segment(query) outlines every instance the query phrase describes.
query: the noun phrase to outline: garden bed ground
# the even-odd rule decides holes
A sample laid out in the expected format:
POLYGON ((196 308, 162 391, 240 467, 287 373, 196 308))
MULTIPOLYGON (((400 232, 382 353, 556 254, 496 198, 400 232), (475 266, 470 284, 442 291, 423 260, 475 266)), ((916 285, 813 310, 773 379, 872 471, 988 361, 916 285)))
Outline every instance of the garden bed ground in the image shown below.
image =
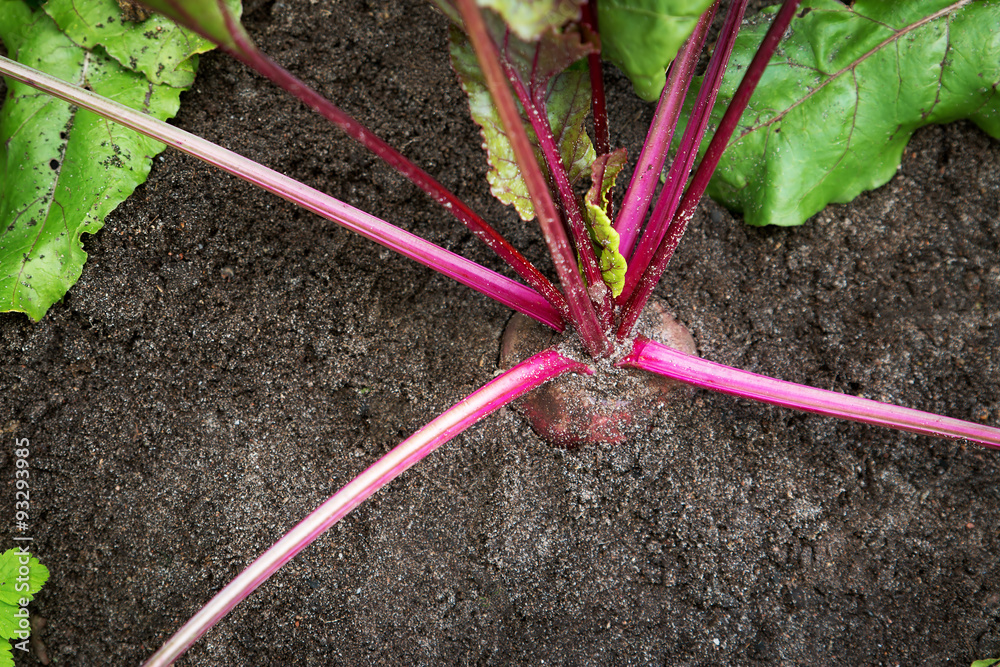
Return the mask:
MULTIPOLYGON (((671 406, 644 435, 623 446, 560 451, 541 442, 519 416, 506 409, 447 445, 322 537, 197 645, 181 665, 532 664, 734 664, 967 665, 973 658, 1000 657, 1000 456, 977 447, 809 416, 699 391, 671 406)), ((272 541, 379 455, 493 376, 507 310, 452 282, 185 156, 169 151, 157 159, 150 179, 84 245, 91 258, 77 287, 38 325, 15 313, 0 316, 0 472, 12 514, 14 438, 30 438, 32 546, 53 575, 32 610, 49 621, 41 635, 56 665, 136 665, 272 541)), ((704 203, 658 293, 691 329, 702 356, 759 373, 1000 425, 1000 146, 968 123, 920 130, 892 182, 849 205, 832 206, 799 229, 753 229, 714 203, 704 203)), ((445 20, 422 2, 248 2, 247 26, 264 49, 422 164, 547 268, 540 234, 488 196, 479 137, 447 61, 445 20)), ((493 267, 500 264, 458 224, 361 149, 233 60, 208 54, 176 123, 493 267)), ((614 138, 634 156, 653 112, 609 69, 614 138)))

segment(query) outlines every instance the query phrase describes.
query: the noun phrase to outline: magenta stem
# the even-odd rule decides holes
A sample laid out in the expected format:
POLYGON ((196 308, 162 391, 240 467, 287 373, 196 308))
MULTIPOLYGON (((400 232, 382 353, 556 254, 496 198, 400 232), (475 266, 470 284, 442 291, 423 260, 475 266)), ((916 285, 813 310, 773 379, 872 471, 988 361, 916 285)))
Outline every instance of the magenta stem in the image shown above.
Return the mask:
POLYGON ((568 303, 571 319, 589 354, 596 358, 607 355, 611 349, 610 342, 605 335, 578 270, 574 253, 540 167, 535 159, 533 147, 522 124, 521 117, 501 66, 498 48, 491 38, 475 0, 456 0, 455 4, 461 15, 470 41, 474 50, 528 191, 568 303))
POLYGON ((720 123, 665 236, 626 304, 617 335, 619 340, 628 339, 641 312, 670 261, 721 157, 766 67, 800 4, 801 0, 785 0, 763 40, 720 123))
POLYGON ((784 381, 733 368, 686 354, 640 336, 634 343, 631 352, 619 362, 620 366, 639 368, 706 389, 784 407, 927 435, 955 439, 966 439, 988 447, 1000 449, 1000 429, 924 412, 917 410, 784 381))
POLYGON ((220 36, 211 34, 175 0, 164 0, 171 10, 170 17, 218 45, 229 54, 269 79, 338 126, 350 137, 360 143, 420 188, 448 210, 507 263, 530 285, 566 318, 568 309, 563 296, 548 279, 497 232, 454 194, 362 125, 271 60, 255 46, 222 0, 216 0, 216 5, 225 23, 229 42, 222 42, 220 36))
POLYGON ((748 0, 737 0, 731 4, 708 68, 689 118, 688 123, 677 152, 644 233, 630 260, 620 302, 627 301, 666 233, 676 211, 710 119, 712 110, 733 48, 748 0))
POLYGON ((465 203, 422 169, 413 163, 383 140, 250 44, 240 43, 241 51, 233 51, 233 55, 322 115, 430 196, 452 214, 508 264, 525 281, 559 310, 568 312, 564 297, 552 283, 514 247, 465 203))
MULTIPOLYGON (((671 66, 654 115, 629 185, 624 197, 620 214, 615 222, 615 228, 620 237, 619 250, 625 258, 630 256, 650 205, 664 165, 682 108, 710 27, 719 4, 716 0, 700 18, 694 30, 684 44, 671 66)), ((627 282, 622 295, 627 295, 631 292, 627 282)), ((629 260, 630 269, 633 263, 629 260)))
POLYGON ((504 59, 502 63, 505 74, 522 106, 535 133, 550 173, 560 197, 563 212, 584 271, 591 300, 597 305, 599 319, 604 327, 610 328, 613 309, 611 293, 604 282, 591 241, 564 164, 554 137, 543 100, 533 99, 511 65, 504 59))
POLYGON ((417 261, 557 330, 563 330, 562 316, 550 303, 530 288, 355 208, 286 176, 190 133, 107 99, 5 58, 0 58, 0 72, 17 80, 135 130, 200 159, 324 217, 401 254, 417 261))
POLYGON ((366 499, 439 447, 484 417, 532 389, 565 372, 592 373, 589 368, 552 350, 546 350, 517 365, 468 396, 405 440, 332 496, 280 539, 218 593, 181 628, 145 663, 145 667, 162 667, 171 664, 212 627, 281 567, 366 499))
MULTIPOLYGON (((588 66, 591 84, 592 98, 592 108, 595 137, 595 148, 598 156, 607 154, 611 152, 610 136, 600 52, 588 53, 588 66)), ((590 0, 582 5, 582 24, 595 36, 599 35, 597 4, 598 0, 590 0)))

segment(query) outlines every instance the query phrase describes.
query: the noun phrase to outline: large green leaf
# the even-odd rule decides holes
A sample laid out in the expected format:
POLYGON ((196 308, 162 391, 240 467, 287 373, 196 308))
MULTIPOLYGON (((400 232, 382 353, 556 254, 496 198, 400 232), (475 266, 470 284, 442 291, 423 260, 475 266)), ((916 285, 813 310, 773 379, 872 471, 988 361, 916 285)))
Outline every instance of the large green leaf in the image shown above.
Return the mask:
MULTIPOLYGON (((563 32, 549 31, 535 42, 525 42, 510 34, 503 41, 503 55, 536 104, 545 111, 571 183, 588 174, 596 154, 586 131, 586 120, 591 104, 590 83, 586 63, 581 61, 591 50, 590 44, 582 40, 580 33, 574 29, 563 32)), ((465 36, 458 29, 452 29, 450 43, 452 64, 468 97, 473 119, 480 125, 491 168, 487 176, 493 195, 505 203, 514 205, 523 220, 531 220, 534 216, 534 210, 497 111, 494 107, 474 53, 465 36)), ((543 166, 545 161, 533 131, 528 126, 528 135, 536 149, 536 157, 543 166)), ((502 24, 487 12, 492 32, 502 31, 502 24)))
MULTIPOLYGON (((37 321, 79 279, 86 256, 82 249, 81 234, 98 232, 106 216, 147 178, 153 156, 164 150, 162 144, 14 81, 10 81, 0 120, 0 311, 22 311, 37 321)), ((153 18, 140 25, 122 25, 114 0, 55 0, 48 6, 80 44, 74 43, 42 10, 32 11, 23 0, 0 0, 0 35, 11 58, 163 120, 177 113, 181 88, 149 81, 143 74, 130 71, 107 54, 115 51, 127 66, 146 67, 158 81, 190 84, 193 72, 192 51, 205 51, 206 42, 167 31, 153 18), (101 25, 94 23, 92 4, 108 15, 101 25), (75 22, 67 16, 67 5, 82 18, 75 22), (148 55, 154 52, 163 59, 159 67, 148 55), (185 44, 192 52, 179 49, 185 44)))
POLYGON ((200 36, 179 26, 165 16, 153 14, 139 26, 120 17, 119 8, 115 0, 89 0, 85 3, 74 0, 49 0, 43 8, 66 35, 77 45, 87 49, 101 46, 110 56, 127 69, 143 73, 150 82, 184 88, 193 85, 197 63, 197 55, 213 49, 215 44, 200 36))
MULTIPOLYGON (((0 204, 0 310, 25 312, 36 321, 78 280, 86 258, 80 239, 82 233, 95 233, 103 224, 103 219, 147 177, 153 156, 162 151, 164 145, 11 80, 0 118, 0 166, 3 176, 0 204)), ((127 71, 100 51, 89 51, 74 45, 43 11, 24 13, 18 0, 3 0, 0 6, 0 35, 12 56, 23 63, 163 119, 172 116, 178 108, 180 89, 150 84, 142 75, 127 71)))
MULTIPOLYGON (((750 225, 797 225, 831 203, 848 202, 863 191, 883 185, 895 174, 910 136, 920 126, 969 118, 993 137, 1000 138, 1000 2, 948 2, 941 0, 858 0, 851 8, 833 0, 810 0, 791 25, 788 35, 766 71, 709 188, 709 194, 743 214, 750 225)), ((715 113, 718 120, 772 18, 768 12, 753 19, 738 38, 729 72, 723 83, 715 113)))
POLYGON ((712 0, 601 0, 598 4, 598 21, 602 47, 602 57, 613 63, 629 77, 638 95, 648 101, 657 100, 664 85, 666 69, 694 28, 700 16, 711 4, 712 0))

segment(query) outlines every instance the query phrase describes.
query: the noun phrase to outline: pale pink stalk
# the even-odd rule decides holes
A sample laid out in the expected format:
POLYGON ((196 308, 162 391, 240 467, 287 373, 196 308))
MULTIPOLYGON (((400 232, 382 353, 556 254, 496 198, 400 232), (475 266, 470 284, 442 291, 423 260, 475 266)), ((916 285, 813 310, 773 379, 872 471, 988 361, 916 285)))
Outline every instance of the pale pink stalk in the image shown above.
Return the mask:
POLYGON ((355 208, 319 191, 235 153, 166 123, 53 77, 5 58, 0 58, 0 72, 17 80, 140 132, 222 169, 444 274, 557 330, 563 330, 562 316, 549 302, 532 289, 355 208))
POLYGON ((212 627, 281 567, 362 502, 436 449, 484 417, 534 388, 565 372, 593 373, 589 368, 550 349, 533 356, 488 383, 433 420, 397 446, 327 500, 265 552, 217 594, 166 642, 144 665, 148 667, 162 667, 171 664, 212 627))
POLYGON ((694 71, 719 4, 716 0, 700 18, 694 30, 685 42, 671 66, 652 121, 614 226, 620 237, 619 251, 626 259, 630 256, 653 197, 654 192, 664 165, 688 89, 694 75, 694 71))
POLYGON ((633 344, 632 351, 617 364, 621 366, 638 368, 710 390, 793 409, 943 438, 966 439, 988 447, 1000 449, 1000 429, 916 410, 776 379, 737 369, 689 355, 640 336, 633 344))

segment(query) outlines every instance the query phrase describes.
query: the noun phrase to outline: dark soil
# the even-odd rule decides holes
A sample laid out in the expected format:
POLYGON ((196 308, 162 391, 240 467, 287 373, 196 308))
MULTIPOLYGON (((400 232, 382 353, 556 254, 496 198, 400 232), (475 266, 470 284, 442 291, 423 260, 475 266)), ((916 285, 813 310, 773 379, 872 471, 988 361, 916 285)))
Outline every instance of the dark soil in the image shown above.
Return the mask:
MULTIPOLYGON (((978 447, 811 416, 699 391, 665 411, 645 435, 624 445, 559 450, 539 441, 522 418, 507 409, 471 429, 375 496, 298 557, 194 647, 182 665, 649 664, 966 665, 975 658, 1000 657, 1000 456, 978 447)), ((494 375, 506 308, 181 154, 169 151, 157 160, 149 180, 84 244, 91 258, 78 285, 36 326, 18 314, 1 315, 0 468, 12 513, 14 438, 30 438, 32 547, 53 575, 32 609, 49 621, 41 636, 55 665, 137 665, 270 543, 374 459, 494 375)), ((1000 146, 967 123, 918 131, 894 180, 850 205, 832 206, 799 229, 753 229, 714 203, 704 203, 659 293, 691 329, 702 356, 764 374, 988 423, 1000 422, 1000 146)), ((422 2, 256 2, 247 3, 247 26, 264 49, 440 178, 546 268, 541 236, 488 196, 480 138, 446 59, 446 21, 422 2)), ((495 268, 500 262, 422 194, 268 83, 221 54, 210 54, 176 123, 495 268)), ((653 113, 609 70, 615 139, 635 152, 653 113)))

